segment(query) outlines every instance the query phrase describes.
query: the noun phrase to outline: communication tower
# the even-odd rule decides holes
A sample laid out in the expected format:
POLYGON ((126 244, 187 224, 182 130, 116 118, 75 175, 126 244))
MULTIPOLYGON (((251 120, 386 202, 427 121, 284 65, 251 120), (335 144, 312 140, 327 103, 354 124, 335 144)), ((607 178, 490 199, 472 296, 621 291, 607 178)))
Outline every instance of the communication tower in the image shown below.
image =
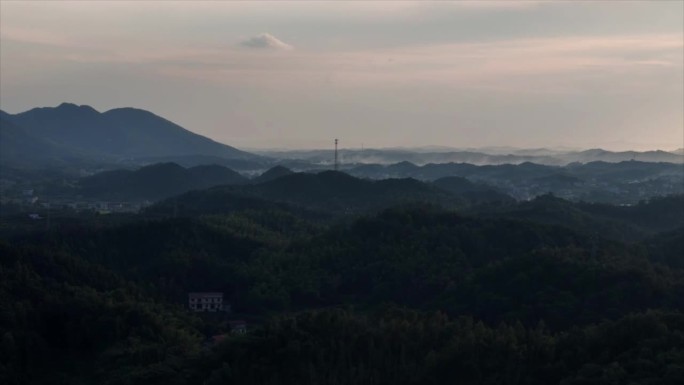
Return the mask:
POLYGON ((334 142, 335 147, 334 158, 334 170, 337 171, 338 171, 338 139, 335 139, 334 142))

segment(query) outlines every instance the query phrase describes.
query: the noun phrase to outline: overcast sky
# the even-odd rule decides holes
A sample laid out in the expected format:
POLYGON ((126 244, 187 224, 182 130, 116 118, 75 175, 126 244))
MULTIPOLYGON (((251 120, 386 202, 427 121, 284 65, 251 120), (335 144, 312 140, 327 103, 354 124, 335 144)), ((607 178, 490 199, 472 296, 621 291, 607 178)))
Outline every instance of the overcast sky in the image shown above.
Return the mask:
POLYGON ((63 102, 90 105, 101 111, 126 105, 149 110, 196 132, 240 148, 328 148, 336 136, 344 147, 442 146, 465 147, 491 146, 604 148, 613 149, 674 149, 684 147, 684 1, 519 2, 515 1, 443 2, 276 2, 51 2, 0 1, 0 108, 13 114, 38 106, 55 106, 63 102))

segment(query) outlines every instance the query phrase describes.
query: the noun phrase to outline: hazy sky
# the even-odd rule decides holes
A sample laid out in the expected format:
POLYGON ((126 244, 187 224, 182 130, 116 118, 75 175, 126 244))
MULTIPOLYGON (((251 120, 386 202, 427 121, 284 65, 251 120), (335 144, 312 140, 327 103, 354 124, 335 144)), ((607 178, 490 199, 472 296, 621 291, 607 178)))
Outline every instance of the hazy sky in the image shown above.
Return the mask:
POLYGON ((126 106, 147 109, 196 132, 238 147, 276 147, 327 148, 337 136, 345 147, 379 147, 436 145, 460 147, 491 146, 553 146, 651 149, 684 147, 684 1, 520 2, 516 1, 440 2, 166 2, 0 1, 0 108, 13 114, 38 106, 55 106, 64 101, 90 105, 101 111, 126 106))

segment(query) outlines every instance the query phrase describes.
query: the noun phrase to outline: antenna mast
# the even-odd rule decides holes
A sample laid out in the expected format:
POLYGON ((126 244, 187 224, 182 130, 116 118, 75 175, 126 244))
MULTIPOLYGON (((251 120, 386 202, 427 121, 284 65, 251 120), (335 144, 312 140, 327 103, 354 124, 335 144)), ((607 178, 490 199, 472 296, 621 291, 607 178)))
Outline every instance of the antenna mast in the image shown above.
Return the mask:
POLYGON ((334 161, 334 170, 337 171, 338 171, 338 139, 335 139, 334 142, 335 146, 334 161))

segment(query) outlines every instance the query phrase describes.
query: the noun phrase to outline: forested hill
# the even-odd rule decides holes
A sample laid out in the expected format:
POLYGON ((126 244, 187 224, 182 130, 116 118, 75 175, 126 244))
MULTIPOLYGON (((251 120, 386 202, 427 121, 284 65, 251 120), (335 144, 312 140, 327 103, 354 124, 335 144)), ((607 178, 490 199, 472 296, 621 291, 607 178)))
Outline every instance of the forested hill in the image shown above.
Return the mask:
POLYGON ((505 217, 563 226, 596 237, 605 237, 628 242, 638 241, 662 231, 671 231, 684 225, 684 195, 676 195, 664 197, 656 197, 633 206, 618 206, 606 204, 579 202, 571 202, 554 196, 550 194, 546 194, 529 201, 506 205, 480 205, 464 211, 482 217, 505 217))
POLYGON ((395 208, 330 227, 274 206, 189 218, 138 221, 100 227, 86 225, 16 236, 2 244, 0 279, 3 383, 193 384, 197 383, 314 384, 322 380, 344 384, 396 383, 403 384, 441 383, 457 374, 465 384, 506 383, 509 375, 524 383, 578 383, 622 379, 677 383, 684 378, 676 369, 683 356, 684 271, 668 249, 677 243, 668 232, 639 248, 559 226, 503 218, 466 216, 433 207, 395 208), (226 332, 225 319, 191 316, 182 309, 188 291, 222 291, 240 317, 252 319, 249 335, 227 337, 222 344, 202 351, 201 339, 226 332))
POLYGON ((285 176, 249 187, 245 191, 259 197, 267 199, 320 208, 354 212, 362 209, 418 201, 440 201, 447 202, 452 200, 449 195, 428 185, 413 179, 393 179, 374 181, 360 179, 341 172, 325 171, 317 174, 298 173, 285 176))
POLYGON ((473 182, 465 178, 453 176, 438 179, 433 182, 433 185, 453 194, 461 196, 467 199, 472 203, 494 202, 513 203, 514 199, 500 190, 486 184, 473 182))
POLYGON ((198 166, 186 169, 174 163, 164 163, 143 167, 137 170, 119 170, 102 172, 79 180, 79 188, 78 193, 89 198, 95 198, 109 200, 117 200, 136 201, 147 200, 154 201, 197 189, 204 189, 218 185, 230 185, 247 183, 248 179, 240 174, 228 168, 216 165, 198 166))
POLYGON ((261 183, 273 180, 288 175, 293 174, 293 171, 285 167, 281 166, 276 166, 271 168, 264 172, 260 175, 252 180, 253 183, 261 183))
POLYGON ((571 202, 549 194, 518 203, 488 185, 455 177, 428 183, 412 179, 367 180, 332 171, 310 174, 277 169, 251 181, 223 167, 184 168, 174 164, 160 164, 134 171, 120 171, 94 176, 82 185, 104 193, 124 192, 153 195, 221 179, 234 184, 191 191, 165 200, 137 214, 109 214, 52 209, 43 218, 24 212, 0 216, 0 383, 5 384, 306 384, 441 384, 457 378, 463 384, 493 384, 682 383, 684 355, 684 262, 682 244, 684 196, 653 198, 631 206, 571 202), (195 314, 187 310, 187 293, 197 291, 222 292, 233 314, 195 314), (230 334, 233 320, 247 320, 247 335, 230 334))
MULTIPOLYGON (((235 205, 231 203, 240 200, 279 202, 296 207, 317 211, 339 214, 357 215, 369 211, 374 211, 400 204, 430 203, 447 207, 461 207, 479 202, 513 202, 512 198, 485 186, 479 185, 470 191, 459 191, 451 192, 436 184, 431 184, 408 178, 380 180, 376 181, 357 178, 341 172, 326 171, 318 173, 289 173, 273 179, 269 177, 264 182, 239 186, 223 186, 201 191, 196 191, 179 196, 158 204, 153 210, 159 212, 180 208, 179 214, 204 212, 208 213, 214 210, 234 210, 235 205)), ((255 183, 263 179, 257 178, 255 183)))

